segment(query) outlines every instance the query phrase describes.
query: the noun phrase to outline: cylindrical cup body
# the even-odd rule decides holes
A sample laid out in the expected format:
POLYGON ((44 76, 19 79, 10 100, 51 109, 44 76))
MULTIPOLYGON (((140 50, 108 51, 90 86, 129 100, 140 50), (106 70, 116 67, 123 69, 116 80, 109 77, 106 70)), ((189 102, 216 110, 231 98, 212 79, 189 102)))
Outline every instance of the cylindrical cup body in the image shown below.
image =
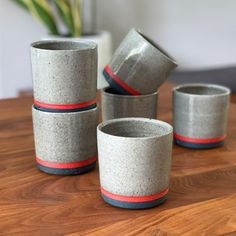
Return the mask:
POLYGON ((157 106, 158 92, 146 95, 138 95, 140 96, 132 95, 127 95, 117 94, 113 89, 109 88, 106 88, 102 90, 102 95, 101 99, 102 103, 102 117, 103 121, 109 120, 112 119, 130 117, 139 117, 155 119, 157 114, 157 106))
POLYGON ((38 167, 43 171, 53 174, 70 175, 83 173, 93 168, 95 165, 97 154, 96 129, 98 121, 98 112, 97 108, 81 112, 57 113, 47 112, 38 110, 33 107, 32 109, 33 117, 34 135, 36 154, 36 159, 38 167))
MULTIPOLYGON (((104 78, 103 74, 103 70, 109 61, 111 57, 112 51, 112 40, 111 33, 107 31, 97 31, 96 34, 88 34, 82 35, 79 37, 66 37, 51 35, 47 35, 43 37, 43 40, 72 41, 91 41, 97 44, 98 64, 97 85, 97 89, 101 89, 105 87, 107 87, 108 84, 104 78)), ((93 1, 95 0, 90 0, 93 1)))
POLYGON ((97 48, 96 44, 92 42, 76 41, 56 41, 44 40, 42 41, 36 42, 31 45, 31 57, 32 67, 34 98, 39 104, 64 105, 73 105, 82 104, 81 106, 92 103, 95 103, 97 82, 97 48))
POLYGON ((169 74, 177 65, 175 61, 162 49, 152 41, 142 34, 134 29, 132 29, 127 35, 121 43, 113 55, 111 60, 105 68, 104 71, 104 75, 111 87, 123 94, 137 95, 144 94, 150 94, 156 92, 160 86, 167 78, 169 74))
POLYGON ((142 118, 123 118, 106 121, 100 124, 97 129, 98 146, 99 166, 101 188, 102 196, 106 202, 112 205, 124 208, 146 208, 153 207, 161 203, 165 200, 169 185, 169 177, 171 164, 172 142, 172 127, 167 123, 152 119, 142 118))
POLYGON ((173 105, 174 127, 175 140, 177 144, 191 148, 210 148, 219 146, 223 144, 226 135, 227 117, 229 105, 230 91, 228 88, 222 86, 207 84, 186 84, 175 87, 173 91, 173 105))

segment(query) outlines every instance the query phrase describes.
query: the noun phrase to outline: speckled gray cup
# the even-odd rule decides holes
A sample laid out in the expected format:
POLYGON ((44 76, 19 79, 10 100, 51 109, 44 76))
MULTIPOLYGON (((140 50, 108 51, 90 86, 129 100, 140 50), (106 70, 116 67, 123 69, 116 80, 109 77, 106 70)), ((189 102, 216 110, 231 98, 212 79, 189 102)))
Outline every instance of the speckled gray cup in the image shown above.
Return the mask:
POLYGON ((158 92, 152 93, 152 94, 136 96, 137 95, 123 95, 119 94, 113 89, 109 87, 102 89, 102 94, 101 98, 102 104, 102 117, 103 121, 104 121, 117 118, 132 117, 136 117, 151 118, 155 119, 157 114, 157 106, 158 92))
POLYGON ((190 148, 200 149, 217 147, 223 145, 226 136, 227 116, 229 106, 230 90, 227 88, 222 86, 209 84, 186 84, 175 87, 173 91, 173 100, 174 130, 175 142, 180 145, 190 148))
POLYGON ((116 90, 122 94, 130 95, 134 95, 149 94, 156 92, 160 86, 167 78, 169 74, 177 65, 173 58, 172 58, 159 46, 147 37, 133 28, 127 35, 113 55, 111 60, 104 70, 104 76, 112 88, 116 90))
POLYGON ((79 110, 94 108, 96 105, 97 68, 97 48, 96 44, 92 42, 76 41, 55 41, 46 40, 37 42, 31 44, 31 55, 32 69, 35 105, 42 108, 50 110, 72 110, 81 111, 79 110))
POLYGON ((122 118, 107 121, 100 124, 97 129, 98 149, 100 179, 102 198, 108 203, 117 207, 137 209, 154 207, 165 201, 169 186, 169 178, 171 162, 173 131, 172 126, 164 122, 152 119, 142 118, 122 118))
POLYGON ((98 109, 96 108, 87 111, 64 113, 56 113, 41 111, 33 107, 32 109, 33 117, 34 134, 36 154, 36 159, 38 168, 43 171, 51 174, 68 175, 82 174, 90 170, 95 167, 97 156, 96 133, 96 129, 98 121, 98 109))

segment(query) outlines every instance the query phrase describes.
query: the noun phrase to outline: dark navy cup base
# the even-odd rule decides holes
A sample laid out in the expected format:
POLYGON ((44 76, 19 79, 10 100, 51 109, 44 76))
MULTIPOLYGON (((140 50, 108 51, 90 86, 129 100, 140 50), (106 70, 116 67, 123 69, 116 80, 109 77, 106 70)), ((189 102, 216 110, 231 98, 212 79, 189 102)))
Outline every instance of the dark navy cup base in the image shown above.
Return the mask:
POLYGON ((110 87, 117 91, 118 92, 123 95, 133 95, 130 93, 121 86, 111 77, 110 76, 106 71, 104 68, 103 73, 104 77, 107 82, 109 83, 110 87))
POLYGON ((195 143, 183 141, 175 138, 175 142, 176 144, 187 148, 194 149, 209 149, 219 147, 224 145, 224 140, 218 142, 210 143, 195 143))
POLYGON ((127 202, 123 201, 115 200, 103 194, 102 193, 102 197, 104 201, 113 206, 121 208, 130 209, 143 209, 152 208, 157 206, 165 202, 167 198, 167 196, 166 195, 156 200, 145 202, 127 202))
POLYGON ((81 108, 71 109, 59 109, 45 108, 34 104, 33 107, 37 110, 45 112, 60 113, 68 113, 75 112, 86 111, 91 109, 96 108, 97 105, 95 104, 97 103, 93 104, 92 105, 81 108))
POLYGON ((96 164, 96 162, 95 162, 91 164, 83 167, 73 168, 53 168, 44 166, 40 164, 37 164, 37 168, 42 171, 49 174, 60 175, 77 175, 86 173, 90 171, 95 168, 96 164))

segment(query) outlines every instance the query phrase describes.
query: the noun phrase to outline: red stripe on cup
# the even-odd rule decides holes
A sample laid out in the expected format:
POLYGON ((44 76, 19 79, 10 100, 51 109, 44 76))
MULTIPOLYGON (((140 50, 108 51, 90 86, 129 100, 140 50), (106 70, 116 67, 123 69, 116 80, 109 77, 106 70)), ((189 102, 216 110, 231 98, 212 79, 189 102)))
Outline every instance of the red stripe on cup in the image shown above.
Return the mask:
POLYGON ((210 143, 214 143, 222 141, 225 139, 226 135, 220 136, 221 137, 211 138, 205 139, 195 138, 191 138, 179 135, 175 133, 174 134, 174 138, 179 140, 181 141, 193 143, 200 143, 205 144, 210 143))
POLYGON ((141 93, 134 89, 129 86, 116 75, 113 72, 109 66, 107 65, 105 68, 105 70, 111 78, 115 81, 122 87, 127 91, 133 95, 141 95, 141 93))
POLYGON ((95 99, 88 102, 85 102, 77 104, 49 104, 40 102, 35 99, 34 100, 34 104, 40 107, 52 109, 65 110, 74 109, 83 108, 87 107, 96 103, 96 100, 95 99))
POLYGON ((75 162, 65 163, 61 163, 51 162, 45 161, 36 157, 36 162, 41 165, 46 167, 53 168, 69 169, 73 168, 84 167, 89 165, 95 162, 96 162, 97 158, 98 157, 93 157, 87 160, 83 161, 75 162))
POLYGON ((103 188, 101 188, 101 193, 110 198, 114 200, 116 200, 126 202, 148 202, 160 199, 161 198, 166 195, 169 191, 169 188, 168 188, 161 192, 156 194, 144 196, 126 196, 115 194, 109 192, 103 188))

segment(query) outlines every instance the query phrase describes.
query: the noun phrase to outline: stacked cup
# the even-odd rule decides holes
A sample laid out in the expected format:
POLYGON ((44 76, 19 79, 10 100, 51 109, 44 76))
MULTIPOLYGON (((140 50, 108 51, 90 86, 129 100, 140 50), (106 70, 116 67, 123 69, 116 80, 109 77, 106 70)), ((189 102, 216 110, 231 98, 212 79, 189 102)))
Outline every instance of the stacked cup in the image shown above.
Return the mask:
POLYGON ((167 78, 169 74, 177 65, 173 58, 172 58, 159 46, 147 37, 134 29, 132 29, 123 40, 118 48, 115 52, 109 64, 104 68, 104 76, 111 88, 105 88, 102 92, 102 100, 103 120, 107 120, 115 118, 130 117, 135 117, 156 118, 156 114, 158 90, 161 85, 167 78))
POLYGON ((175 61, 162 49, 144 35, 132 28, 115 52, 110 62, 104 69, 104 76, 110 86, 102 90, 102 117, 104 122, 99 125, 97 129, 100 180, 101 184, 101 193, 103 200, 114 206, 123 208, 140 209, 153 207, 162 203, 166 200, 169 187, 169 176, 171 164, 172 142, 173 130, 170 124, 156 120, 158 90, 161 85, 167 78, 170 72, 177 66, 175 61))
POLYGON ((31 55, 34 91, 34 104, 32 108, 36 154, 36 159, 38 168, 46 173, 64 175, 71 175, 84 173, 92 169, 96 163, 97 150, 96 139, 96 128, 98 121, 98 112, 96 104, 97 70, 97 47, 95 43, 89 42, 51 41, 34 42, 31 46, 31 55))

